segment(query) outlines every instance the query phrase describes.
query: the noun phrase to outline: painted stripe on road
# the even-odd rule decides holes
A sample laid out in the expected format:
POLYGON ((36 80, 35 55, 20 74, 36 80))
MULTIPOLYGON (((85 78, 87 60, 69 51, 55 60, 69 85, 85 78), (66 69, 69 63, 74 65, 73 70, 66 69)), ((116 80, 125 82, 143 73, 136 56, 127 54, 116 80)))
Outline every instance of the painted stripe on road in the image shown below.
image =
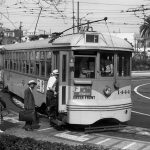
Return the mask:
POLYGON ((147 114, 135 111, 131 111, 134 113, 147 116, 150 117, 150 114, 147 114))
POLYGON ((99 145, 106 142, 111 140, 111 138, 106 138, 108 139, 105 139, 96 143, 95 144, 99 145))
POLYGON ((89 135, 84 136, 86 135, 77 136, 79 135, 73 135, 69 134, 70 132, 71 131, 66 131, 68 132, 59 133, 55 135, 55 136, 67 139, 81 142, 84 142, 90 139, 90 137, 85 137, 89 135))
POLYGON ((143 84, 138 86, 134 88, 134 92, 142 97, 147 98, 145 99, 150 99, 150 97, 145 96, 140 93, 137 91, 139 87, 144 86, 150 84, 150 83, 145 83, 147 84, 143 84))
POLYGON ((136 144, 136 142, 133 142, 123 147, 122 149, 124 149, 124 150, 129 148, 136 144))
POLYGON ((40 129, 37 131, 44 131, 48 130, 53 129, 52 127, 50 128, 40 129))
POLYGON ((117 148, 124 150, 142 150, 141 148, 146 146, 148 144, 141 141, 130 140, 128 139, 111 137, 99 137, 93 140, 87 142, 89 143, 96 144, 96 145, 100 145, 108 147, 117 148))

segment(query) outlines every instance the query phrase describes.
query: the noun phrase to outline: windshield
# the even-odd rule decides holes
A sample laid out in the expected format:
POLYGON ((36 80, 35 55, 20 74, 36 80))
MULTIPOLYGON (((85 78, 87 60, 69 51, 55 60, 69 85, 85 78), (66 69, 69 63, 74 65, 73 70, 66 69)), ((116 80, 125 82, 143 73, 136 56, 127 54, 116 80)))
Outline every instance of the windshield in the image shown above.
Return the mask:
POLYGON ((75 78, 95 78, 95 57, 87 56, 76 56, 75 59, 75 78))

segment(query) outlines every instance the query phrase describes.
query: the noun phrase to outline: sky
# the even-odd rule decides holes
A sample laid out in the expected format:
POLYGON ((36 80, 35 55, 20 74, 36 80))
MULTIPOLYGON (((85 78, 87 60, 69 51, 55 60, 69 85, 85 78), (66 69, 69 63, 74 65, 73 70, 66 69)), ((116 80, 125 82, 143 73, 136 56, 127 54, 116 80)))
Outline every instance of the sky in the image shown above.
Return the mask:
MULTIPOLYGON (((18 29, 21 24, 21 29, 25 32, 32 32, 36 31, 36 33, 44 33, 61 32, 68 28, 73 27, 73 11, 74 13, 74 24, 77 25, 77 7, 79 3, 79 17, 81 23, 86 23, 88 19, 90 21, 100 20, 104 19, 104 16, 108 18, 106 22, 102 21, 91 24, 90 26, 92 26, 94 31, 105 32, 112 32, 119 33, 117 32, 132 33, 139 33, 139 27, 143 22, 143 18, 149 16, 150 12, 150 0, 0 0, 0 22, 2 26, 11 29, 18 29), (39 16, 39 21, 38 19, 39 16)), ((68 31, 73 33, 73 30, 68 31)))

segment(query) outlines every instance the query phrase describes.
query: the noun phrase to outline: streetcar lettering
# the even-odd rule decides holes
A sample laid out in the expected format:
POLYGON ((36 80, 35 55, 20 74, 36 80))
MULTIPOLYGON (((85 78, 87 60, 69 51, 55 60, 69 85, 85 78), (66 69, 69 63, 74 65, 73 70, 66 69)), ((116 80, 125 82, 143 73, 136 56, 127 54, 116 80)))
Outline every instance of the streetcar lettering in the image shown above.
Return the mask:
POLYGON ((95 99, 95 96, 75 96, 77 95, 73 96, 73 99, 95 99))
POLYGON ((118 95, 121 94, 130 94, 130 90, 118 90, 118 95))

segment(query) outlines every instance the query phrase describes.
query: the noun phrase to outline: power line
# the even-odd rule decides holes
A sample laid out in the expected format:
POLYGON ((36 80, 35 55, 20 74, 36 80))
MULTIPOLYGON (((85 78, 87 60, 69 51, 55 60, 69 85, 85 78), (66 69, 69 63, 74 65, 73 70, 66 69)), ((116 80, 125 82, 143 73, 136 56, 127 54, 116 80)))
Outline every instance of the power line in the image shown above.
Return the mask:
POLYGON ((115 3, 117 4, 112 3, 108 3, 94 2, 81 2, 79 3, 83 3, 86 4, 84 3, 89 4, 96 4, 105 5, 109 5, 113 6, 111 5, 122 6, 138 6, 134 4, 135 5, 127 4, 121 4, 115 3))
POLYGON ((135 8, 131 8, 125 11, 126 12, 133 12, 136 17, 142 19, 146 20, 144 19, 148 17, 149 16, 147 16, 145 11, 150 10, 150 8, 145 8, 145 6, 143 5, 139 6, 141 7, 135 8), (138 12, 142 13, 138 15, 137 12, 138 12), (142 18, 141 16, 142 14, 142 18))

